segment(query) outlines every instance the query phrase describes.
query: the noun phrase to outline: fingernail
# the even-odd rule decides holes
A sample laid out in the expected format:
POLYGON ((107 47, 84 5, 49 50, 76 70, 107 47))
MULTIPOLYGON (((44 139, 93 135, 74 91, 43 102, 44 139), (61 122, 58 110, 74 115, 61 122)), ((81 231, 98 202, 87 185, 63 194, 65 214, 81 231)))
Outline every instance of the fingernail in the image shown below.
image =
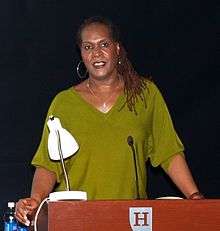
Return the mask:
POLYGON ((28 219, 25 223, 26 226, 29 226, 30 225, 30 221, 28 219))
POLYGON ((27 208, 26 210, 25 208, 24 213, 27 214, 28 212, 27 208))

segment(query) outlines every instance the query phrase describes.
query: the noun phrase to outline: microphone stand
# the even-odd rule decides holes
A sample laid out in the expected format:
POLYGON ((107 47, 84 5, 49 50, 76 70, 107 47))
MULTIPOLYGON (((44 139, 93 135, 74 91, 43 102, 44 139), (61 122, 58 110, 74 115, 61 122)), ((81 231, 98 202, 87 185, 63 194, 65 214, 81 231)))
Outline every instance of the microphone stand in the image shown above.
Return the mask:
POLYGON ((132 151, 134 164, 135 174, 135 180, 136 184, 137 198, 135 199, 140 200, 139 185, 139 181, 137 168, 137 164, 136 153, 135 151, 133 138, 132 136, 128 136, 127 141, 128 145, 130 146, 132 151))

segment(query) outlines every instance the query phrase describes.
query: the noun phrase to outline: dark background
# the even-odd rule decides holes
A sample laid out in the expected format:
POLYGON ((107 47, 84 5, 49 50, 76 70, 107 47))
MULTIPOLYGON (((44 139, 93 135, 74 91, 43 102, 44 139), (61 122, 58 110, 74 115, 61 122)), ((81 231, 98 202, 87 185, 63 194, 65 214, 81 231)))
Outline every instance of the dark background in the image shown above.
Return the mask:
MULTIPOLYGON (((162 92, 169 108, 177 131, 185 146, 187 160, 197 183, 207 198, 220 198, 220 176, 219 172, 220 162, 219 130, 220 126, 219 113, 220 86, 219 73, 219 24, 217 14, 220 8, 209 1, 205 3, 198 1, 178 1, 170 0, 158 1, 152 0, 130 1, 93 1, 17 0, 9 0, 0 2, 0 90, 0 120, 1 126, 0 175, 1 179, 0 202, 1 213, 9 200, 17 200, 22 197, 28 196, 30 192, 33 170, 29 164, 40 140, 44 118, 51 100, 59 91, 70 86, 78 81, 75 70, 79 59, 75 49, 74 37, 76 29, 83 18, 95 15, 103 15, 111 18, 120 26, 122 33, 122 39, 132 62, 139 73, 145 75, 150 74, 162 92)), ((182 196, 179 192, 159 169, 149 168, 149 195, 151 199, 159 196, 171 195, 182 196)))

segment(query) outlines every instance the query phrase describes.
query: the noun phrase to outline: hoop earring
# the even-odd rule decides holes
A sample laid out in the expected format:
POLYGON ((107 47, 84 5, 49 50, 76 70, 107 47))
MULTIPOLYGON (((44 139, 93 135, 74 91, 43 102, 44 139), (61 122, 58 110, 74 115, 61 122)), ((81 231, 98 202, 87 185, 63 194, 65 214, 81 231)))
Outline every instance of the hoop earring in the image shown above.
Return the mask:
POLYGON ((76 68, 78 77, 81 79, 85 79, 87 75, 88 72, 86 68, 86 72, 82 75, 80 73, 80 67, 83 62, 84 61, 80 60, 76 68))

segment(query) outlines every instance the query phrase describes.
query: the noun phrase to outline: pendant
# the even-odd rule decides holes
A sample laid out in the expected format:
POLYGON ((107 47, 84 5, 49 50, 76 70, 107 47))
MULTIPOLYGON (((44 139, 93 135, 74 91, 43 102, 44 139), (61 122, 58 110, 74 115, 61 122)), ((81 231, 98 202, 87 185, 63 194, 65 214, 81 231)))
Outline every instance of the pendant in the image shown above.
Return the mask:
POLYGON ((106 105, 105 101, 102 106, 99 107, 99 110, 104 113, 106 113, 111 109, 106 105))

